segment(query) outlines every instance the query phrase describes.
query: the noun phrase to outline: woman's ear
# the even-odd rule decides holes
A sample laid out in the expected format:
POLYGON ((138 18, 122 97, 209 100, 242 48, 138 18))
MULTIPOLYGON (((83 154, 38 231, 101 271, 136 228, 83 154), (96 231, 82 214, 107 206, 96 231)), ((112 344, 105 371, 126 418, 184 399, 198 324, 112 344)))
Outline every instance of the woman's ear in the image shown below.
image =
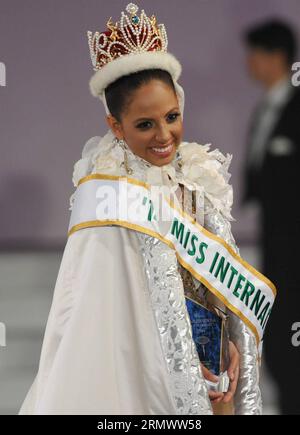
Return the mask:
POLYGON ((123 134, 122 129, 120 123, 116 120, 117 119, 110 114, 106 116, 106 120, 110 128, 113 132, 115 136, 119 139, 123 139, 123 134))

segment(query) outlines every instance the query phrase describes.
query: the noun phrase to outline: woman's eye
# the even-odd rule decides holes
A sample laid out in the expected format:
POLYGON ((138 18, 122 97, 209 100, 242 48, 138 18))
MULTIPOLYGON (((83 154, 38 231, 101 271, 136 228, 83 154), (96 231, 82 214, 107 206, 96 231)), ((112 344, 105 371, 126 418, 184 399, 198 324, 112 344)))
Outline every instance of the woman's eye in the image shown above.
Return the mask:
POLYGON ((150 121, 146 121, 144 122, 143 122, 137 125, 138 128, 140 129, 144 129, 148 128, 149 124, 151 124, 151 123, 150 121))
POLYGON ((174 121, 175 121, 180 114, 178 113, 172 113, 174 114, 169 114, 168 117, 169 121, 173 122, 174 121))
MULTIPOLYGON (((151 121, 145 121, 137 125, 137 128, 144 130, 150 128, 152 125, 151 121)), ((167 118, 168 122, 174 122, 180 115, 180 113, 172 113, 174 114, 169 114, 167 118)))

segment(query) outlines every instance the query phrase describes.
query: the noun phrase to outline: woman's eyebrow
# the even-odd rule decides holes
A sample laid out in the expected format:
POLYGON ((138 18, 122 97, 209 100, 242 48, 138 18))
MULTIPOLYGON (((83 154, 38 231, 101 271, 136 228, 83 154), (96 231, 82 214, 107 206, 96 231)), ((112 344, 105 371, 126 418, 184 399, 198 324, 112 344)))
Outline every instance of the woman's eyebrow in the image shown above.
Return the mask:
MULTIPOLYGON (((141 118, 139 118, 134 121, 135 122, 137 122, 147 120, 153 120, 153 119, 145 117, 141 118)), ((177 106, 175 107, 174 107, 167 112, 165 116, 169 114, 171 112, 175 110, 179 110, 178 106, 177 106)))

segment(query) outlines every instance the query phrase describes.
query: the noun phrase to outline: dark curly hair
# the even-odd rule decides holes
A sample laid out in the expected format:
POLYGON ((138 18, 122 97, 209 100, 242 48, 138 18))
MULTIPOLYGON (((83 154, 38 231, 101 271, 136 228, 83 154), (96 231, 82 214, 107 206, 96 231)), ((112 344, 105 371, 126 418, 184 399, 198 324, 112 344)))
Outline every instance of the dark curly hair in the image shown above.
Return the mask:
POLYGON ((158 68, 156 69, 147 69, 132 73, 121 77, 109 85, 105 90, 105 97, 110 113, 116 118, 118 122, 121 122, 121 117, 124 112, 131 102, 134 93, 141 85, 149 83, 151 80, 155 79, 160 80, 166 84, 169 85, 176 95, 176 91, 172 77, 169 72, 158 68))

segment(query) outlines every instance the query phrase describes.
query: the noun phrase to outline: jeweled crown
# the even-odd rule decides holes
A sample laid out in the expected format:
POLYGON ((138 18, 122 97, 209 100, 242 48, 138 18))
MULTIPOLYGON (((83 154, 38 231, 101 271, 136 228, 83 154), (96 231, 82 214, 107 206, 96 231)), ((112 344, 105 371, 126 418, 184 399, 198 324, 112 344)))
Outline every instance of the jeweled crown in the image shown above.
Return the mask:
POLYGON ((106 24, 108 30, 101 32, 87 32, 90 54, 94 71, 100 70, 103 66, 112 61, 125 55, 133 53, 149 52, 154 51, 163 52, 167 52, 168 40, 166 30, 164 24, 157 24, 156 18, 153 14, 149 19, 142 8, 140 16, 137 15, 138 10, 138 6, 130 2, 126 7, 126 11, 129 15, 125 14, 122 10, 120 21, 114 24, 111 16, 106 24))

